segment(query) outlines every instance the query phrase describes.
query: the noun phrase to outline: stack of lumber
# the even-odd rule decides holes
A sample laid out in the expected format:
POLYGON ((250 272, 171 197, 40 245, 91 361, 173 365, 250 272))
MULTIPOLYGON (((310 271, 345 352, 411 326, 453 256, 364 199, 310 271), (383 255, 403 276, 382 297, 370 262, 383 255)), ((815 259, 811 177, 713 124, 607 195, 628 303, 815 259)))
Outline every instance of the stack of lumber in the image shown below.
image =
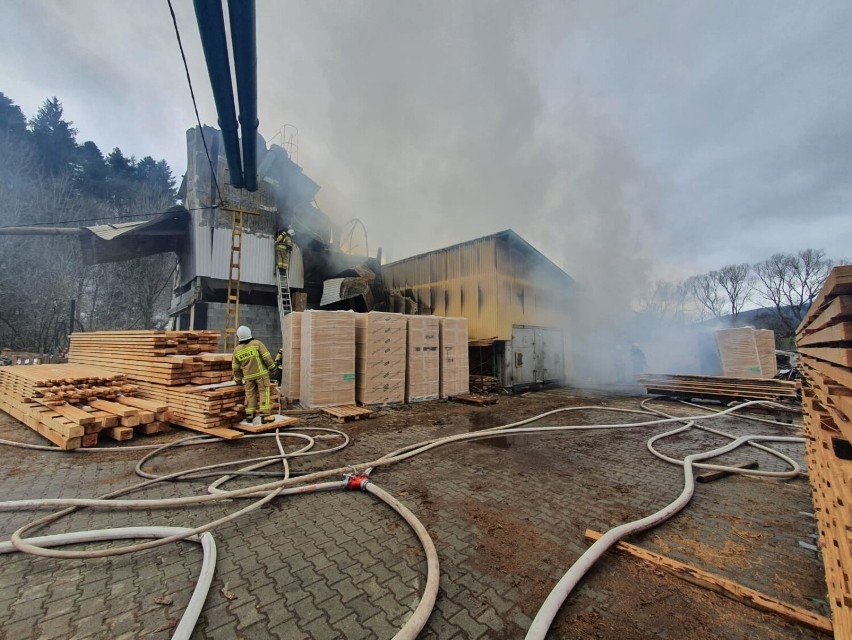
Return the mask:
POLYGON ((405 317, 399 314, 376 312, 356 315, 356 402, 366 405, 378 405, 403 403, 405 394, 405 374, 407 323, 405 317))
POLYGON ((72 334, 68 361, 90 365, 124 374, 138 386, 140 395, 169 407, 171 411, 171 421, 182 427, 225 438, 240 438, 243 433, 229 428, 243 418, 244 387, 209 388, 233 380, 230 354, 214 353, 218 347, 219 333, 212 331, 107 331, 72 334))
POLYGON ((503 388, 499 381, 495 376, 479 375, 469 375, 469 388, 472 393, 485 393, 498 391, 503 388))
POLYGON ((408 328, 408 339, 406 365, 405 401, 409 403, 437 399, 439 395, 440 364, 439 359, 440 333, 440 322, 437 316, 407 316, 408 328))
POLYGON ((216 354, 218 333, 210 331, 104 331, 87 333, 75 333, 70 336, 69 362, 100 367, 109 364, 110 369, 124 373, 130 380, 150 382, 167 385, 208 384, 231 380, 230 354, 216 354))
POLYGON ((714 333, 722 367, 723 376, 735 378, 773 378, 777 373, 774 332, 770 330, 756 330, 750 327, 718 330, 714 333))
POLYGON ((769 400, 788 399, 793 400, 797 399, 798 385, 794 382, 771 379, 738 378, 718 376, 675 375, 661 374, 643 374, 637 377, 637 381, 645 387, 647 393, 659 395, 689 398, 703 398, 723 401, 736 400, 769 400))
POLYGON ((241 432, 231 428, 244 417, 244 387, 232 384, 221 388, 207 388, 216 385, 184 386, 169 386, 152 383, 138 382, 139 394, 144 397, 156 400, 165 404, 170 408, 173 423, 185 428, 228 439, 238 438, 242 436, 241 432))
POLYGON ((819 525, 820 541, 836 639, 852 637, 852 489, 852 370, 852 265, 834 269, 797 330, 797 343, 801 357, 805 432, 807 438, 806 453, 815 513, 819 525))
POLYGON ((280 391, 282 396, 290 403, 296 402, 300 396, 300 386, 301 336, 301 326, 302 312, 291 312, 284 317, 282 325, 282 377, 280 391))
POLYGON ((441 317, 440 321, 439 342, 439 394, 441 398, 468 394, 470 390, 468 352, 468 323, 467 318, 459 317, 441 317))
POLYGON ((63 449, 73 449, 83 446, 96 446, 100 433, 117 440, 129 440, 136 433, 159 433, 167 429, 170 415, 166 406, 132 396, 139 390, 136 385, 128 384, 124 375, 108 373, 98 368, 72 364, 13 366, 0 368, 0 408, 63 449))
POLYGON ((300 385, 300 405, 306 408, 325 407, 355 404, 355 315, 352 311, 307 311, 302 314, 301 339, 300 385))

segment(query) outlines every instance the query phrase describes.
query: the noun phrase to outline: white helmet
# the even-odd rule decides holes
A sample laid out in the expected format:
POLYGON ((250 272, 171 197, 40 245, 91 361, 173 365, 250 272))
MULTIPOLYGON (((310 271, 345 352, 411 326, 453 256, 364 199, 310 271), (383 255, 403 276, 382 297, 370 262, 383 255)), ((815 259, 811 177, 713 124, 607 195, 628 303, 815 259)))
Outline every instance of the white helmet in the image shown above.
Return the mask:
POLYGON ((236 335, 239 342, 250 340, 252 336, 250 328, 242 324, 237 330, 236 335))
POLYGON ((294 227, 288 227, 287 232, 288 235, 293 236, 295 232, 293 228, 294 227))

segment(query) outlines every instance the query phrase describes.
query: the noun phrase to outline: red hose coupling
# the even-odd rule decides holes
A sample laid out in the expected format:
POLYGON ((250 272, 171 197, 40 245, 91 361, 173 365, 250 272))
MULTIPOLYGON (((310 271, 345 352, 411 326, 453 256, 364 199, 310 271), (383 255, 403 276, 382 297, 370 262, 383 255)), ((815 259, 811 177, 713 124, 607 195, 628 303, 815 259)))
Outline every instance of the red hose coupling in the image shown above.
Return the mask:
POLYGON ((352 490, 360 489, 364 489, 364 487, 369 480, 369 475, 363 474, 350 475, 348 478, 347 489, 352 490))

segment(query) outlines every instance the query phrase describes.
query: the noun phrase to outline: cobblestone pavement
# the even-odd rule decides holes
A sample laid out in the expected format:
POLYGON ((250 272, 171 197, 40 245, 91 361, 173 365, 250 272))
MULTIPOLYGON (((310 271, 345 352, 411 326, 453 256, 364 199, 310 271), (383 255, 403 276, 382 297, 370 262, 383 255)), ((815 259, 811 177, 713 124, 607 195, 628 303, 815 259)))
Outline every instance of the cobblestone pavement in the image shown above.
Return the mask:
MULTIPOLYGON (((587 528, 600 531, 660 508, 681 492, 682 470, 650 456, 644 441, 663 426, 611 431, 557 433, 451 445, 374 472, 372 480, 401 499, 421 519, 434 538, 441 562, 441 590, 423 638, 521 638, 553 584, 587 546, 582 536, 587 528)), ((425 582, 425 558, 414 534, 390 509, 365 493, 340 491, 281 498, 213 532, 218 548, 217 574, 193 638, 383 638, 392 637, 416 605, 425 582)), ((129 555, 93 560, 51 560, 16 554, 0 558, 0 640, 39 638, 168 638, 189 599, 202 558, 198 545, 183 542, 129 555)), ((814 542, 810 495, 806 479, 783 482, 735 477, 700 486, 687 511, 632 542, 722 575, 791 603, 826 615, 821 562, 798 541, 814 542)), ((550 636, 554 638, 811 638, 820 635, 689 585, 629 558, 611 554, 590 572, 560 612, 550 636)), ((482 408, 438 402, 386 410, 373 419, 341 426, 353 439, 348 449, 320 458, 295 459, 293 468, 302 470, 364 462, 410 442, 497 425, 560 406, 585 404, 638 408, 638 399, 555 390, 502 398, 497 406, 482 408)), ((0 452, 0 498, 93 497, 138 481, 133 470, 140 453, 46 453, 1 447, 0 452)), ((206 522, 243 506, 234 502, 180 509, 122 512, 80 510, 39 533, 153 524, 184 526, 206 522)), ((159 473, 227 460, 275 453, 270 438, 170 451, 146 467, 159 473)), ((677 457, 723 444, 723 437, 693 431, 658 443, 660 450, 677 457)), ((136 494, 140 497, 173 497, 205 492, 209 479, 155 485, 136 494)), ((626 414, 587 411, 545 419, 546 424, 625 422, 634 418, 626 414)), ((790 429, 736 420, 707 422, 736 435, 754 432, 790 435, 790 429)), ((727 462, 758 460, 762 469, 783 469, 777 460, 758 450, 746 448, 720 458, 727 462)), ((0 413, 0 437, 39 443, 39 436, 0 413)), ((35 513, 13 512, 0 515, 0 533, 5 539, 35 513)), ((130 444, 165 442, 187 435, 177 431, 166 436, 140 437, 130 444)), ((776 447, 802 462, 803 446, 787 443, 776 447)), ((300 422, 303 427, 339 426, 313 416, 300 422)))

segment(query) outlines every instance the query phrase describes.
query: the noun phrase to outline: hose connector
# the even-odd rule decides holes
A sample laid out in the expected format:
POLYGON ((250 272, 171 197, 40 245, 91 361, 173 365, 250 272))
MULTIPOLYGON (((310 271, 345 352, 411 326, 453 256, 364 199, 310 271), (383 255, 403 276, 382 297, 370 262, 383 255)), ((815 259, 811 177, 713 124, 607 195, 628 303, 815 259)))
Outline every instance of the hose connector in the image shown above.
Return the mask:
POLYGON ((349 490, 364 489, 369 480, 369 476, 365 473, 361 473, 357 474, 347 474, 345 478, 347 482, 347 489, 349 490))

